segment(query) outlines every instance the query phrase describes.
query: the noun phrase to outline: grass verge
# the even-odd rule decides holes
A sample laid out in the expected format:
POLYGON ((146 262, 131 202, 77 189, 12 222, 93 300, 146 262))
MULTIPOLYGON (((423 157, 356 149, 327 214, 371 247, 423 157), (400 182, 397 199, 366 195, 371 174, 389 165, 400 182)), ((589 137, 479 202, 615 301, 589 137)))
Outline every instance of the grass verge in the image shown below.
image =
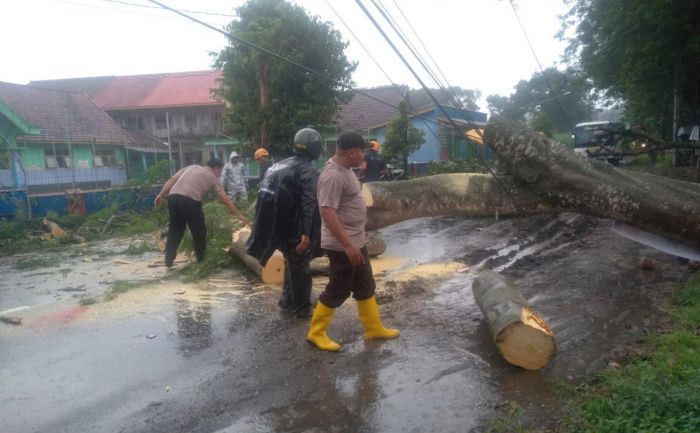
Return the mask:
POLYGON ((628 359, 622 368, 604 372, 595 383, 589 386, 575 399, 571 419, 567 421, 566 431, 577 433, 683 433, 700 432, 700 275, 696 275, 674 298, 674 304, 670 315, 672 323, 670 330, 648 336, 647 342, 651 350, 646 355, 628 359))
POLYGON ((128 291, 145 285, 151 283, 150 281, 136 281, 120 280, 114 282, 109 290, 105 292, 103 297, 105 301, 109 301, 115 299, 119 295, 128 291))

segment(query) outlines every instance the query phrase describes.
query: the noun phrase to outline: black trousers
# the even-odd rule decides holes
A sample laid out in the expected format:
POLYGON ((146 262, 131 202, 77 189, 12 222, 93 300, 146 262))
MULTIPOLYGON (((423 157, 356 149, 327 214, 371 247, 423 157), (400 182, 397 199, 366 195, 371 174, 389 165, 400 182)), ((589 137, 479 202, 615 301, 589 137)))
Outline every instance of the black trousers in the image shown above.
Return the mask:
POLYGON ((310 299, 312 284, 312 278, 310 268, 310 249, 301 254, 296 251, 296 247, 300 240, 296 239, 280 246, 280 250, 284 256, 285 262, 285 271, 283 289, 281 297, 279 301, 279 306, 283 309, 299 315, 305 315, 311 306, 310 299))
POLYGON ((177 250, 184 234, 185 226, 188 226, 192 235, 195 253, 198 261, 203 261, 207 243, 206 238, 207 231, 204 214, 202 208, 202 203, 185 196, 176 194, 168 195, 168 205, 170 220, 166 246, 165 259, 165 265, 171 268, 177 254, 177 250))
POLYGON ((319 301, 328 307, 337 308, 342 305, 351 293, 356 300, 363 300, 371 298, 375 294, 376 286, 368 254, 367 248, 363 247, 360 251, 364 258, 364 263, 357 267, 353 267, 344 251, 340 251, 326 250, 329 260, 329 281, 325 289, 319 297, 319 301))

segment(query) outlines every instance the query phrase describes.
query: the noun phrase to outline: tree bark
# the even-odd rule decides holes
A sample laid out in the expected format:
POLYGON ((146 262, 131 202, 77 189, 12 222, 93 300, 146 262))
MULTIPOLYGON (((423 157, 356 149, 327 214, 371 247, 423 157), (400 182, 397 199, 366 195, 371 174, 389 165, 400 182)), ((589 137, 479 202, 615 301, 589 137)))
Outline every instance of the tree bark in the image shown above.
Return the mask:
POLYGON ((531 309, 522 294, 509 282, 499 274, 492 271, 482 271, 475 279, 472 286, 475 300, 488 322, 495 343, 499 351, 506 361, 514 365, 530 370, 537 370, 545 367, 556 354, 556 345, 553 334, 543 319, 531 309))
POLYGON ((676 180, 650 174, 615 168, 611 165, 576 155, 571 148, 540 135, 526 132, 501 118, 492 118, 485 129, 484 141, 494 149, 512 176, 512 180, 519 190, 529 190, 543 203, 587 214, 614 219, 680 242, 700 248, 700 184, 676 180))
POLYGON ((390 182, 370 182, 363 185, 363 197, 368 208, 367 213, 368 218, 367 229, 373 230, 405 220, 429 216, 456 215, 468 217, 478 217, 498 215, 523 215, 558 212, 562 210, 556 206, 544 203, 534 194, 528 190, 517 186, 506 176, 495 180, 491 175, 481 174, 456 173, 438 175, 404 181, 390 182), (517 198, 518 208, 515 207, 513 197, 517 198))

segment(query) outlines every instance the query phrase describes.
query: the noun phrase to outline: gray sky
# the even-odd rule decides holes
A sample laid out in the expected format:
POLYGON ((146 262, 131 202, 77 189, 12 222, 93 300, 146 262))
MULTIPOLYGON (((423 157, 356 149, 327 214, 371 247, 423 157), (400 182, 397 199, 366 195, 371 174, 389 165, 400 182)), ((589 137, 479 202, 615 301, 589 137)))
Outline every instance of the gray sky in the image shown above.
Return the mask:
MULTIPOLYGON (((32 80, 111 75, 123 75, 200 70, 210 68, 212 61, 209 52, 217 52, 226 45, 225 36, 166 11, 132 5, 154 6, 145 0, 0 0, 0 38, 3 42, 3 59, 0 68, 0 81, 24 84, 32 80)), ((451 85, 482 90, 483 97, 494 93, 508 95, 519 79, 528 79, 538 68, 508 0, 381 0, 384 5, 418 47, 420 43, 402 17, 402 11, 451 85)), ((313 14, 331 22, 351 44, 346 52, 349 59, 360 61, 354 79, 359 88, 391 84, 354 36, 367 48, 394 82, 418 88, 418 84, 353 0, 327 0, 356 36, 350 32, 324 0, 294 0, 313 14)), ((554 37, 560 26, 558 17, 566 10, 562 0, 517 0, 518 12, 539 60, 545 68, 558 62, 565 46, 554 37)), ((231 15, 243 0, 161 0, 167 5, 185 10, 231 15)), ((232 20, 232 16, 193 14, 199 19, 220 28, 232 20)), ((365 5, 378 17, 369 0, 364 0, 365 5)), ((424 71, 420 76, 427 81, 424 71)), ((486 109, 482 98, 482 110, 486 109)))

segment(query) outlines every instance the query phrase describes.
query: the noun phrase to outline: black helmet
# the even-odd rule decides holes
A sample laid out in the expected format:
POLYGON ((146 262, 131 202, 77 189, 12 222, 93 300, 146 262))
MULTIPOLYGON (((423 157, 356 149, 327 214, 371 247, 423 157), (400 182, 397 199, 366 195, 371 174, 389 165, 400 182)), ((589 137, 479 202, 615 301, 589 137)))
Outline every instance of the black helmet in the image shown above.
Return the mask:
POLYGON ((321 154, 322 150, 324 150, 324 142, 319 132, 314 129, 306 127, 296 132, 294 139, 294 153, 304 154, 308 156, 313 160, 317 159, 321 154))

